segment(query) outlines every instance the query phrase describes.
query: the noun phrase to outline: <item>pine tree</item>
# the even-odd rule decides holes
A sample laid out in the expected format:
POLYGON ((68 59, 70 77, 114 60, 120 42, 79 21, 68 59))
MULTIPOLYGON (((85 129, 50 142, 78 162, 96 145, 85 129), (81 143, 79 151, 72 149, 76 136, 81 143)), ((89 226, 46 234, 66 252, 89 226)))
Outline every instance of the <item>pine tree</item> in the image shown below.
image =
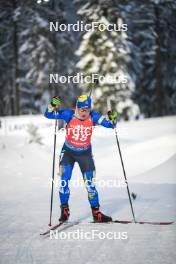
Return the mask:
POLYGON ((1 77, 0 88, 0 111, 1 115, 10 114, 18 114, 19 110, 19 85, 17 81, 19 76, 18 53, 18 30, 19 26, 17 21, 18 13, 18 5, 17 1, 13 0, 14 1, 0 1, 0 34, 1 35, 0 42, 0 58, 1 62, 0 69, 1 77))
MULTIPOLYGON (((139 105, 141 113, 148 117, 175 114, 176 95, 175 69, 176 62, 175 53, 175 41, 176 35, 175 18, 176 2, 173 0, 157 0, 143 1, 139 0, 129 1, 130 0, 99 1, 93 0, 88 3, 82 0, 75 1, 80 5, 79 13, 83 17, 85 22, 98 21, 104 16, 108 23, 120 18, 124 22, 128 24, 128 31, 124 34, 117 34, 114 38, 104 33, 98 34, 97 32, 84 34, 80 48, 77 53, 81 58, 78 66, 86 73, 91 69, 99 71, 99 73, 103 73, 101 65, 105 65, 109 54, 113 54, 113 58, 109 60, 118 64, 114 67, 117 73, 123 66, 123 72, 129 76, 127 89, 123 89, 120 95, 118 86, 112 86, 108 84, 109 89, 113 95, 117 94, 119 100, 117 110, 123 104, 122 93, 128 102, 130 100, 131 106, 136 104, 139 105), (99 57, 98 42, 101 44, 100 50, 104 50, 104 56, 106 59, 102 62, 100 58, 102 58, 102 52, 99 57), (107 37, 111 42, 111 46, 109 50, 105 47, 107 37), (119 58, 121 54, 118 47, 122 44, 125 55, 119 58), (132 89, 128 89, 131 85, 132 89), (126 34, 125 38, 122 37, 126 34)), ((104 89, 105 88, 100 86, 96 89, 99 94, 97 97, 101 99, 101 104, 104 104, 103 97, 105 96, 110 99, 108 96, 108 88, 104 89)), ((106 71, 112 71, 106 67, 106 71)), ((83 86, 84 90, 87 87, 83 86)))
POLYGON ((175 57, 175 45, 173 45, 176 34, 174 11, 176 7, 176 2, 171 0, 167 1, 158 0, 144 1, 135 0, 134 2, 124 1, 121 5, 121 9, 123 12, 125 21, 129 24, 128 37, 132 44, 131 52, 132 56, 131 62, 129 65, 130 76, 137 74, 137 78, 135 82, 136 90, 135 88, 134 99, 137 104, 139 104, 141 112, 147 117, 166 115, 175 113, 174 107, 175 103, 175 90, 174 75, 176 58, 175 57))
POLYGON ((155 3, 155 11, 156 21, 155 25, 157 37, 156 41, 158 46, 156 57, 156 68, 155 72, 157 80, 156 89, 156 94, 157 106, 155 111, 155 115, 159 115, 163 116, 165 115, 176 114, 176 83, 175 79, 176 65, 176 19, 175 15, 176 11, 176 1, 159 1, 159 4, 155 3))
POLYGON ((37 1, 29 0, 25 1, 19 0, 20 1, 13 0, 12 2, 8 1, 0 1, 1 11, 0 17, 1 21, 0 32, 2 36, 0 40, 0 57, 2 61, 0 68, 2 78, 1 89, 0 115, 38 113, 43 110, 43 104, 47 105, 45 98, 51 97, 56 94, 63 95, 68 95, 69 100, 65 100, 68 105, 74 96, 74 88, 72 84, 59 84, 53 85, 49 84, 49 74, 55 72, 61 75, 66 75, 71 74, 74 68, 74 62, 75 58, 74 53, 73 36, 68 32, 55 32, 51 33, 49 30, 49 21, 57 20, 61 23, 67 24, 64 9, 64 1, 60 0, 56 0, 44 1, 39 4, 37 1))
POLYGON ((48 79, 49 71, 52 71, 54 66, 54 48, 51 41, 49 37, 47 16, 48 14, 46 9, 36 4, 34 5, 30 3, 26 6, 26 2, 22 9, 21 19, 24 24, 24 26, 21 32, 21 43, 19 53, 20 51, 20 65, 23 65, 22 73, 20 78, 21 88, 21 108, 23 113, 35 113, 40 112, 42 97, 43 93, 48 89, 48 79))
MULTIPOLYGON (((128 46, 127 35, 125 31, 112 31, 104 30, 106 31, 93 30, 95 31, 83 33, 82 40, 80 46, 76 53, 80 58, 77 66, 84 75, 90 75, 96 73, 105 77, 105 82, 96 84, 96 89, 94 86, 94 92, 96 109, 98 110, 107 111, 107 101, 126 119, 138 113, 138 108, 134 103, 132 99, 132 95, 134 88, 134 84, 132 79, 128 72, 128 63, 130 59, 130 51, 128 46), (116 83, 110 81, 116 79, 116 83)), ((77 5, 81 3, 81 7, 79 8, 78 13, 85 22, 88 23, 95 21, 105 25, 110 23, 115 24, 119 27, 124 23, 117 7, 114 6, 113 1, 92 1, 84 5, 83 6, 83 1, 76 1, 77 5)), ((82 88, 86 93, 89 89, 89 85, 83 83, 82 88)))
POLYGON ((45 94, 49 93, 51 97, 58 94, 61 95, 69 94, 69 90, 67 84, 49 84, 49 73, 57 73, 61 75, 66 75, 70 71, 70 67, 72 60, 72 55, 73 53, 71 48, 72 40, 67 32, 49 32, 49 21, 53 22, 59 20, 60 23, 67 23, 63 16, 64 11, 63 2, 54 0, 35 5, 35 8, 24 7, 26 11, 26 16, 23 18, 26 22, 27 28, 23 30, 23 38, 24 40, 20 50, 22 56, 20 57, 25 61, 21 63, 26 66, 24 82, 27 81, 26 85, 27 89, 23 89, 26 98, 23 96, 23 104, 22 108, 29 112, 31 101, 25 99, 30 95, 28 93, 30 85, 31 98, 33 103, 33 112, 40 112, 43 108, 44 103, 46 106, 45 94))

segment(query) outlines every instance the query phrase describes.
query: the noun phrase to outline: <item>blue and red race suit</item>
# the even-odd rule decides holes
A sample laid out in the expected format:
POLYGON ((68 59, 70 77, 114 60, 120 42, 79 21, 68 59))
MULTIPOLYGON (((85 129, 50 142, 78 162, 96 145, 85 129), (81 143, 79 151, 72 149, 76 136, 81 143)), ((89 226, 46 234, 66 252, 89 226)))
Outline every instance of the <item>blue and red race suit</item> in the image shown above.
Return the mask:
POLYGON ((51 111, 47 108, 45 112, 45 117, 52 119, 60 119, 64 120, 67 124, 66 129, 66 139, 62 148, 60 156, 59 165, 59 172, 61 179, 62 184, 59 191, 59 195, 60 201, 62 205, 67 205, 69 200, 70 193, 69 184, 72 174, 72 172, 75 162, 78 162, 80 168, 82 173, 85 184, 88 194, 88 199, 91 207, 95 207, 99 206, 99 202, 98 193, 95 186, 94 182, 95 172, 95 167, 92 153, 91 142, 92 131, 94 126, 98 124, 107 128, 114 128, 111 122, 100 114, 96 112, 91 111, 89 117, 85 120, 81 120, 76 117, 74 110, 68 109, 62 109, 55 112, 51 111))

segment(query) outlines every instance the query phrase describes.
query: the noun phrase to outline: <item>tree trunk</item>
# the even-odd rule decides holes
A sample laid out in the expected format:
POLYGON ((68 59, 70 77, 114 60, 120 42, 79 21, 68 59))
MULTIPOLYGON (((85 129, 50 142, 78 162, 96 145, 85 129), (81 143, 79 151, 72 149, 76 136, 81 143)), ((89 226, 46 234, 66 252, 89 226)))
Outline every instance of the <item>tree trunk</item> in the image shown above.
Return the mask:
MULTIPOLYGON (((18 27, 16 19, 13 18, 13 47, 14 59, 13 63, 14 67, 13 72, 14 70, 13 79, 13 83, 14 91, 13 89, 14 107, 14 113, 15 115, 19 115, 20 113, 20 99, 19 82, 19 72, 18 55, 18 27)), ((14 14, 18 6, 17 1, 18 0, 13 0, 13 16, 14 18, 14 14)))
POLYGON ((156 39, 156 47, 157 45, 156 54, 156 64, 155 69, 156 87, 156 105, 155 112, 157 116, 162 116, 164 113, 164 99, 165 101, 164 94, 162 85, 162 81, 161 64, 161 41, 160 34, 159 9, 157 5, 156 4, 154 9, 155 11, 155 17, 156 21, 155 24, 155 28, 157 36, 156 39))

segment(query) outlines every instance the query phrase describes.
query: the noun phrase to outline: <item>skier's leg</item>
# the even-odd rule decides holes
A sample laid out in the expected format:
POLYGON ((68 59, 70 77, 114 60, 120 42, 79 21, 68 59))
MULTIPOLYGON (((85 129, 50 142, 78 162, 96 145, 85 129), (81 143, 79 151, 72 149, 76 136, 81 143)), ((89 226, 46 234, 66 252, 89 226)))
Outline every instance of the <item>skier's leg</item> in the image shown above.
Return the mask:
POLYGON ((95 184, 95 170, 93 171, 82 171, 84 181, 86 189, 87 189, 88 195, 88 199, 91 207, 99 207, 99 199, 97 190, 95 184))
POLYGON ((62 221, 64 221, 68 219, 69 215, 69 208, 68 204, 70 193, 69 185, 69 181, 70 181, 74 164, 74 161, 72 157, 69 152, 68 152, 63 148, 61 152, 59 166, 60 184, 59 195, 61 206, 61 216, 59 220, 62 221))
POLYGON ((68 202, 70 194, 69 186, 69 182, 71 178, 72 172, 73 167, 69 164, 60 164, 59 171, 60 178, 60 182, 59 195, 61 204, 68 204, 68 202))
POLYGON ((103 214, 99 209, 99 199, 97 190, 95 186, 95 167, 93 158, 91 150, 89 151, 84 153, 76 159, 78 162, 83 175, 83 177, 88 194, 88 198, 92 211, 92 213, 94 221, 99 222, 107 222, 112 221, 112 218, 103 214))
POLYGON ((87 151, 86 151, 76 156, 76 158, 75 158, 78 163, 82 173, 86 189, 87 189, 88 195, 88 199, 91 207, 94 207, 99 206, 99 202, 98 193, 96 189, 95 182, 95 167, 93 158, 91 150, 87 151))

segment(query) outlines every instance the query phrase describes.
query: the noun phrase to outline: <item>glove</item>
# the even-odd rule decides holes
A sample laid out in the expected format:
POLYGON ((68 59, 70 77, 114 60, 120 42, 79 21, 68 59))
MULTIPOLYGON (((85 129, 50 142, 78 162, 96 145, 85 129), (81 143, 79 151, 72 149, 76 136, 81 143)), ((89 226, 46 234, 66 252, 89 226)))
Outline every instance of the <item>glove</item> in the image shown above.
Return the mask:
POLYGON ((55 107, 58 108, 61 104, 61 97, 57 96, 54 96, 51 101, 51 106, 55 108, 55 107))
POLYGON ((116 123, 116 120, 118 116, 119 115, 117 111, 109 110, 111 111, 108 111, 107 115, 108 113, 108 117, 111 123, 114 124, 116 123))
POLYGON ((48 107, 48 112, 52 112, 57 110, 61 104, 61 98, 58 96, 54 96, 51 101, 50 105, 48 107))

